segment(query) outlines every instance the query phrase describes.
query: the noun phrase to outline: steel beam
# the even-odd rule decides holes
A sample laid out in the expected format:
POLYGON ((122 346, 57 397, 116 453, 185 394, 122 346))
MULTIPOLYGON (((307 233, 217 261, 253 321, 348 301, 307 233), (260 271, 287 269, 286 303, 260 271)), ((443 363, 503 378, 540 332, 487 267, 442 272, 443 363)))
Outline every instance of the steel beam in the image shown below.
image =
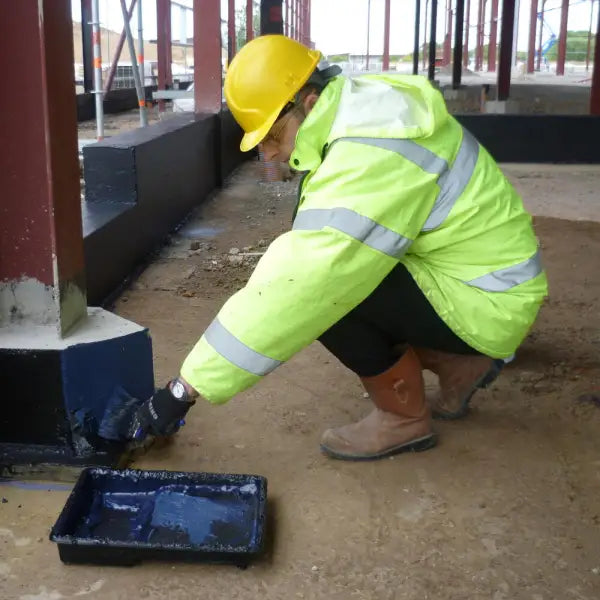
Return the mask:
POLYGON ((222 103, 221 29, 220 0, 194 0, 193 4, 194 42, 194 96, 196 113, 209 113, 216 114, 221 111, 222 103))
POLYGON ((541 11, 542 12, 538 13, 541 17, 539 28, 538 41, 538 49, 537 54, 536 69, 538 72, 541 70, 542 50, 542 44, 543 30, 545 14, 545 6, 546 0, 542 0, 542 6, 541 11))
POLYGON ((453 74, 452 85, 453 89, 457 89, 461 86, 462 68, 463 36, 464 18, 464 0, 456 0, 455 38, 454 42, 453 61, 453 74))
POLYGON ((413 73, 414 75, 418 74, 419 66, 419 59, 420 37, 420 19, 421 5, 420 0, 415 0, 415 32, 414 37, 413 60, 413 73))
POLYGON ((470 22, 470 18, 471 0, 467 0, 467 6, 465 18, 464 44, 463 51, 463 66, 468 69, 469 59, 469 44, 470 22))
POLYGON ((22 0, 0 5, 0 70, 6 80, 11 82, 11 92, 0 95, 0 128, 5 149, 0 154, 0 187, 2 194, 0 209, 0 321, 16 319, 23 324, 28 317, 39 323, 55 323, 61 336, 86 315, 86 302, 77 139, 76 104, 73 89, 73 36, 70 0, 22 0))
POLYGON ((535 46, 537 26, 537 20, 538 0, 530 0, 531 4, 529 30, 528 46, 527 65, 527 73, 534 73, 535 65, 535 46))
POLYGON ((227 20, 228 42, 227 50, 228 56, 228 64, 230 64, 232 60, 236 53, 236 40, 235 17, 235 0, 228 0, 228 16, 227 20))
POLYGON ((424 29, 423 52, 423 70, 427 69, 428 61, 427 57, 428 55, 427 35, 428 27, 429 3, 429 0, 425 0, 425 18, 424 29))
POLYGON ((499 0, 492 0, 490 31, 488 51, 488 72, 496 72, 496 55, 497 37, 498 15, 498 10, 499 0))
POLYGON ((87 93, 92 91, 94 87, 93 74, 93 62, 92 39, 92 28, 91 24, 92 18, 91 0, 81 0, 81 18, 82 40, 83 73, 84 91, 87 93))
POLYGON ((384 29, 383 52, 383 61, 382 68, 384 70, 389 70, 389 47, 390 25, 390 0, 385 0, 384 21, 384 29))
POLYGON ((591 0, 590 5, 590 22, 589 26, 587 43, 586 56, 586 72, 590 71, 589 70, 591 43, 592 34, 593 18, 594 0, 591 0))
POLYGON ((445 17, 446 17, 444 38, 443 47, 443 58, 442 63, 445 67, 450 64, 451 48, 452 22, 452 0, 446 0, 446 6, 445 17))
POLYGON ((431 0, 430 32, 429 51, 428 80, 433 81, 435 77, 435 68, 437 48, 436 47, 437 21, 437 4, 438 0, 431 0))
POLYGON ((600 116, 600 8, 598 11, 598 18, 595 41, 594 64, 592 78, 590 102, 590 114, 600 116))
POLYGON ((500 55, 498 73, 498 100, 503 101, 509 99, 512 62, 513 41, 515 12, 515 0, 503 0, 501 28, 500 51, 500 55))
POLYGON ((260 27, 260 31, 261 35, 272 34, 283 34, 282 1, 283 0, 261 0, 260 27))
POLYGON ((475 54, 475 71, 481 71, 483 66, 484 47, 485 25, 485 20, 486 0, 479 0, 477 27, 477 38, 475 54))
POLYGON ((253 21, 253 0, 246 0, 246 42, 252 40, 254 36, 253 21))
POLYGON ((566 55, 568 20, 569 0, 563 0, 561 10, 561 18, 558 45, 558 49, 556 73, 558 75, 564 76, 566 55))
MULTIPOLYGON (((170 0, 157 0, 157 57, 158 79, 158 89, 166 89, 172 87, 171 56, 171 4, 170 0)), ((159 110, 164 111, 164 101, 159 102, 159 110)))

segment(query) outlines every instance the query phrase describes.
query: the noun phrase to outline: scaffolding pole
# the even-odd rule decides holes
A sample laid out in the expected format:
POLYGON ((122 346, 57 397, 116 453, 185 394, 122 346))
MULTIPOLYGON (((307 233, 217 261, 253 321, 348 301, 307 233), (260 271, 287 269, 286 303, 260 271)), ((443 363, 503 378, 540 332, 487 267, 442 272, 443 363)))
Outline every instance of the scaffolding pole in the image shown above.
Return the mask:
POLYGON ((145 104, 145 93, 140 78, 140 74, 136 57, 135 46, 131 30, 128 13, 125 0, 120 0, 128 46, 132 65, 132 69, 139 107, 140 123, 141 127, 146 127, 148 123, 145 104))
POLYGON ((142 87, 145 95, 145 80, 144 49, 143 26, 142 0, 137 0, 138 14, 138 60, 139 70, 142 87))
POLYGON ((92 5, 92 36, 94 64, 94 84, 95 104, 97 131, 97 140, 102 140, 104 136, 103 91, 102 86, 102 68, 101 47, 100 32, 99 9, 99 0, 93 0, 92 5))
MULTIPOLYGON (((126 37, 125 28, 123 28, 115 49, 115 50, 111 64, 104 87, 104 94, 108 93, 112 87, 113 82, 116 72, 118 63, 126 37)), ((129 19, 131 19, 135 5, 137 0, 132 0, 128 12, 129 19)))

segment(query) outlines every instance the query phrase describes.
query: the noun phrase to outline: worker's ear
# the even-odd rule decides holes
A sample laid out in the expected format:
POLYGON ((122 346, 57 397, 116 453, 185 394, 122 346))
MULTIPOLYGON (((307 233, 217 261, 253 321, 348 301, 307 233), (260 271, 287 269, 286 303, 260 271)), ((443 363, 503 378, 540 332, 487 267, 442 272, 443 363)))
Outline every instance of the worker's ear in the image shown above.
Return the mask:
POLYGON ((306 116, 312 109, 317 101, 319 97, 318 93, 316 91, 312 91, 306 95, 302 101, 302 105, 304 110, 306 116))

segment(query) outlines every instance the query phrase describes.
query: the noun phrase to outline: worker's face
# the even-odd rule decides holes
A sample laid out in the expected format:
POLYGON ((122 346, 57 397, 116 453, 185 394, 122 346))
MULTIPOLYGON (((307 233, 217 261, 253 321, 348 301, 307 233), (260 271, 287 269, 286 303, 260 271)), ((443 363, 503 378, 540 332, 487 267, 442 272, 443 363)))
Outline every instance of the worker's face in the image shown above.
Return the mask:
POLYGON ((288 162, 294 149, 296 135, 302 122, 302 116, 297 107, 293 108, 274 123, 269 132, 260 145, 265 161, 269 161, 288 162))
POLYGON ((260 148, 263 153, 265 161, 271 161, 288 162, 294 149, 296 137, 300 126, 318 99, 318 94, 314 91, 305 96, 301 103, 297 105, 274 123, 269 132, 260 145, 260 148))

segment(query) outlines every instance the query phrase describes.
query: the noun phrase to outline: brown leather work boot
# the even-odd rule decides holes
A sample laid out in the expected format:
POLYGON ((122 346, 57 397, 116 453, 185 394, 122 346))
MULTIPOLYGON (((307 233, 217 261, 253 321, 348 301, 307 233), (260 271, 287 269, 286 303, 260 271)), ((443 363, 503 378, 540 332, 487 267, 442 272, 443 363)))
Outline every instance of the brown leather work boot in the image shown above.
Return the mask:
POLYGON ((372 377, 360 378, 376 407, 367 417, 356 423, 325 431, 321 441, 321 450, 331 457, 346 460, 372 460, 382 458, 406 451, 419 451, 427 449, 435 445, 436 440, 431 428, 431 413, 425 399, 421 366, 415 353, 410 348, 399 361, 382 374, 372 377))
POLYGON ((445 419, 455 419, 465 416, 469 409, 469 404, 472 397, 478 389, 486 387, 495 380, 504 365, 504 360, 497 360, 481 355, 462 355, 424 348, 413 348, 424 369, 428 369, 438 376, 439 382, 439 390, 426 398, 431 407, 434 418, 445 419))

